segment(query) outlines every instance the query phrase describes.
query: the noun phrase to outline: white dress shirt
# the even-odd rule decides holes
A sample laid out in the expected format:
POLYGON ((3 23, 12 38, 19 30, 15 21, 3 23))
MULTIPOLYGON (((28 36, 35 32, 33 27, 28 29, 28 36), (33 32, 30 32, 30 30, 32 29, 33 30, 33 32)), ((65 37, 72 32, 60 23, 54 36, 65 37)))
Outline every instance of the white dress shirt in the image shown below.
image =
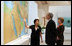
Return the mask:
POLYGON ((48 22, 52 19, 50 19, 46 22, 48 22))

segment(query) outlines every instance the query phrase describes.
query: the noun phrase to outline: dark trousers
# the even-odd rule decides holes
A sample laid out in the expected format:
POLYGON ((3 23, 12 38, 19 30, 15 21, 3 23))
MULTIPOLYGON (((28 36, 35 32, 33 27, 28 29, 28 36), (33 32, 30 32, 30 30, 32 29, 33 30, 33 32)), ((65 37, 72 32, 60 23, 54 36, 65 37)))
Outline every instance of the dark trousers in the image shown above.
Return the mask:
POLYGON ((32 40, 31 38, 30 45, 40 45, 40 41, 38 40, 32 40))
POLYGON ((46 44, 48 45, 55 45, 55 42, 50 42, 48 43, 46 44))
POLYGON ((63 45, 63 41, 59 40, 57 40, 57 45, 63 45))

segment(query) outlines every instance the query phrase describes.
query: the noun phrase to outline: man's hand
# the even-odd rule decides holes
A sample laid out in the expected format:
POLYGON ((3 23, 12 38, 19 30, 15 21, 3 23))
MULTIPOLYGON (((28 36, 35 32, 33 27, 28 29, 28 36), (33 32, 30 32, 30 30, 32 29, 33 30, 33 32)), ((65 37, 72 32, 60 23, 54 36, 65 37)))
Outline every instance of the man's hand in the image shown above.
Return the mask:
POLYGON ((57 40, 59 40, 59 37, 57 35, 57 40))

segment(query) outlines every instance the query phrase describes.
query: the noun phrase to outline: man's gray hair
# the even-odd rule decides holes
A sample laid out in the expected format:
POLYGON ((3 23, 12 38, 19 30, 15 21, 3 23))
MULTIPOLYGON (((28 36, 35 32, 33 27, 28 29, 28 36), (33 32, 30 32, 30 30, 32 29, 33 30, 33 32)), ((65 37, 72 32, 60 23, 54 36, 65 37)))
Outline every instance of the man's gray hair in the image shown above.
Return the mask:
POLYGON ((53 17, 53 13, 49 13, 48 16, 49 14, 52 20, 53 17))

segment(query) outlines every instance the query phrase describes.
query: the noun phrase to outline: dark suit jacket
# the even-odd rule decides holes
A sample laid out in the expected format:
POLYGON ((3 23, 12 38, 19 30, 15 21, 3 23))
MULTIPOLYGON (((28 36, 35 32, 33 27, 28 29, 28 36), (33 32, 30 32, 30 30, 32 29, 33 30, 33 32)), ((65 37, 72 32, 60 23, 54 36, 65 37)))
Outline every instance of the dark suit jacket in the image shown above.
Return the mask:
POLYGON ((55 23, 52 19, 47 23, 46 27, 46 31, 45 35, 46 33, 45 38, 45 42, 48 43, 46 44, 51 43, 56 41, 56 35, 57 37, 56 32, 56 24, 55 23))

